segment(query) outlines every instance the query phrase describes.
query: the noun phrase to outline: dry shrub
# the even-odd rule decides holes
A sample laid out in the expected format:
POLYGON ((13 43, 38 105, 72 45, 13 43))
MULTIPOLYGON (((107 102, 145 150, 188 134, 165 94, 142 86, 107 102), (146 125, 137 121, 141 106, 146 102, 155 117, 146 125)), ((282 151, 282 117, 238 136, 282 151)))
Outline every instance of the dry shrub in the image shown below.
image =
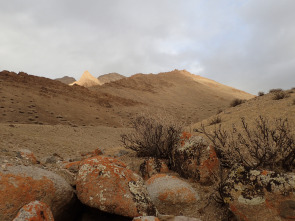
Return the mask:
POLYGON ((290 96, 289 94, 283 91, 278 91, 280 92, 274 92, 273 96, 273 100, 278 100, 286 98, 290 96))
POLYGON ((233 100, 230 104, 231 107, 234 107, 239 105, 247 101, 245 100, 236 98, 236 99, 233 100))
POLYGON ((264 96, 266 94, 264 92, 260 91, 259 93, 258 91, 258 96, 264 96))
POLYGON ((231 168, 236 163, 241 164, 248 168, 257 169, 255 168, 272 170, 279 169, 286 171, 290 171, 294 168, 295 152, 295 142, 294 137, 289 127, 287 119, 276 119, 272 124, 266 119, 261 116, 255 121, 255 124, 250 128, 243 117, 241 120, 242 129, 238 130, 234 125, 231 130, 225 130, 220 126, 215 128, 213 132, 208 132, 203 124, 200 129, 196 129, 195 131, 203 134, 212 142, 215 147, 223 167, 227 167, 231 168))
POLYGON ((180 138, 180 134, 182 131, 183 125, 181 124, 173 118, 167 115, 161 115, 153 116, 149 114, 142 114, 130 122, 134 131, 127 134, 121 134, 121 140, 125 148, 130 149, 136 151, 138 156, 143 157, 150 157, 163 158, 168 159, 170 156, 173 149, 174 149, 180 138))
POLYGON ((284 91, 280 88, 276 88, 278 89, 271 89, 270 88, 269 93, 275 93, 284 91))
POLYGON ((215 116, 209 123, 209 125, 213 125, 221 123, 221 121, 222 121, 220 116, 215 116))

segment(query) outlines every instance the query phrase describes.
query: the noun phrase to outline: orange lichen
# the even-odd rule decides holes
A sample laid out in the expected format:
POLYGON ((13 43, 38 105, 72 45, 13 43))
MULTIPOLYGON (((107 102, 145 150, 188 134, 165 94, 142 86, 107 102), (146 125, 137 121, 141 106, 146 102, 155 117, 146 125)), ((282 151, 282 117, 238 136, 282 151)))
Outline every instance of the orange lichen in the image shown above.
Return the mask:
POLYGON ((186 141, 190 139, 192 135, 193 134, 191 134, 188 132, 182 132, 182 134, 180 138, 180 142, 181 146, 184 146, 186 141))
POLYGON ((207 159, 201 163, 200 170, 200 175, 201 177, 210 176, 214 171, 218 170, 219 166, 219 160, 215 151, 213 147, 211 146, 210 145, 209 155, 208 159, 207 159))
POLYGON ((267 175, 268 173, 268 171, 264 170, 261 172, 261 175, 267 175))

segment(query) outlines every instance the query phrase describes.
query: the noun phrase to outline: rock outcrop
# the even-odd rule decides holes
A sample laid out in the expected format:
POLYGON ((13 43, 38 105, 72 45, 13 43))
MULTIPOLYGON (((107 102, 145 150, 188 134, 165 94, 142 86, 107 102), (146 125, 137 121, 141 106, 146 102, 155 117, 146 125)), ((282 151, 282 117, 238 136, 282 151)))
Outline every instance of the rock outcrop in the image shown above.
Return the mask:
POLYGON ((77 196, 82 203, 91 207, 99 209, 106 212, 130 217, 134 217, 146 215, 156 215, 156 210, 150 199, 142 178, 131 170, 127 169, 126 165, 120 161, 113 158, 101 156, 97 156, 85 160, 81 162, 79 171, 77 177, 76 185, 77 189, 77 196))

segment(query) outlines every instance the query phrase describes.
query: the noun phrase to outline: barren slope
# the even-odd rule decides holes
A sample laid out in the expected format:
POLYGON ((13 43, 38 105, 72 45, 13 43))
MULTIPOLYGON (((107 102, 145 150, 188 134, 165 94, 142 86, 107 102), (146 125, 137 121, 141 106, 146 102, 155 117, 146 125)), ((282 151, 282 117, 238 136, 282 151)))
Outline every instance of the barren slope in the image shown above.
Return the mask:
POLYGON ((156 74, 158 75, 150 74, 146 75, 142 74, 138 74, 131 77, 122 79, 99 87, 92 87, 91 90, 99 92, 103 92, 137 101, 145 104, 145 108, 138 111, 147 110, 153 113, 162 112, 164 111, 174 116, 178 119, 190 123, 202 120, 216 113, 218 109, 223 109, 229 106, 230 102, 235 98, 248 99, 253 98, 254 96, 245 92, 220 84, 214 81, 191 74, 185 71, 178 71, 176 70, 171 72, 156 74))
POLYGON ((86 88, 79 86, 69 86, 57 81, 25 74, 25 73, 16 74, 11 72, 0 72, 0 122, 5 123, 49 124, 53 125, 57 124, 72 125, 99 125, 120 126, 120 120, 126 120, 126 118, 120 116, 120 109, 125 106, 129 106, 138 105, 138 103, 130 100, 114 96, 106 93, 92 92, 86 88))
POLYGON ((218 116, 221 118, 221 123, 223 127, 228 129, 232 128, 233 123, 238 127, 239 127, 241 123, 241 117, 244 117, 249 124, 254 124, 254 121, 260 116, 269 119, 270 123, 274 123, 273 121, 280 118, 284 119, 287 118, 292 130, 295 131, 295 89, 284 91, 290 96, 283 99, 278 100, 274 100, 274 94, 272 93, 257 97, 235 107, 231 107, 225 110, 219 114, 212 116, 205 120, 201 122, 197 123, 192 126, 194 128, 199 128, 202 122, 210 130, 214 129, 215 125, 208 126, 211 121, 218 116))

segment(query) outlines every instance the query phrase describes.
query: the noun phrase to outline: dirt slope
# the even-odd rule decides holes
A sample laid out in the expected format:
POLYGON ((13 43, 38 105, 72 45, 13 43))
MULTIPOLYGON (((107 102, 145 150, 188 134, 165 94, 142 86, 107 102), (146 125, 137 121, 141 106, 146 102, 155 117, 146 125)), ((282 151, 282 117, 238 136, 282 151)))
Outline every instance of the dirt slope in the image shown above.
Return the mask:
POLYGON ((118 97, 105 93, 93 92, 84 87, 78 86, 69 86, 57 81, 25 74, 25 73, 16 74, 12 72, 0 72, 0 122, 5 123, 38 124, 45 124, 54 125, 58 124, 78 126, 87 125, 99 125, 120 126, 120 109, 125 106, 129 106, 138 105, 138 102, 118 97))
POLYGON ((241 121, 241 117, 244 117, 249 124, 254 124, 255 121, 260 115, 269 120, 271 124, 275 122, 273 121, 280 118, 284 119, 287 118, 292 130, 295 131, 295 89, 285 91, 286 94, 288 94, 288 97, 278 100, 274 100, 275 93, 269 93, 263 96, 259 96, 244 103, 235 107, 231 107, 225 110, 219 114, 210 117, 199 123, 193 124, 192 128, 198 128, 202 122, 209 129, 214 129, 215 125, 208 126, 211 121, 218 116, 221 118, 221 123, 223 127, 228 129, 232 128, 233 123, 239 128, 241 121))
POLYGON ((186 71, 180 71, 176 70, 171 72, 156 74, 158 75, 150 74, 139 74, 100 86, 101 87, 92 87, 91 90, 98 92, 102 92, 134 100, 141 103, 145 104, 145 109, 153 113, 161 112, 165 111, 178 119, 188 122, 196 122, 205 119, 210 116, 216 114, 218 109, 225 109, 234 98, 247 99, 253 98, 254 96, 245 92, 220 84, 216 82, 199 76, 193 75, 186 71))

